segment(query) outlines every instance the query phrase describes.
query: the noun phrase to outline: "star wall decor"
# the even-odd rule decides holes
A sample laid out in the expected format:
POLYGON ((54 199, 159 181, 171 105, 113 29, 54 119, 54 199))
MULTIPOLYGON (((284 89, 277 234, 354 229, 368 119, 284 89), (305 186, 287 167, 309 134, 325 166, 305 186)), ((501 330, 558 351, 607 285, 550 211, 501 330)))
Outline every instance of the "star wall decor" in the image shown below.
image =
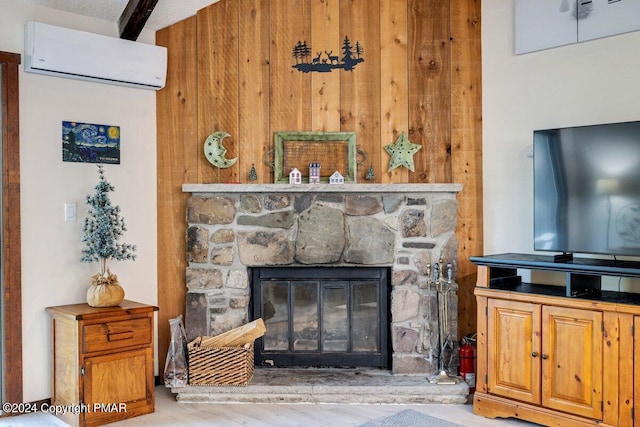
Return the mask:
POLYGON ((415 172, 414 161, 413 157, 417 151, 418 151, 423 147, 420 145, 411 143, 404 132, 398 137, 398 138, 394 144, 384 146, 384 148, 391 157, 389 164, 388 172, 390 172, 394 169, 400 166, 404 166, 413 172, 415 172))

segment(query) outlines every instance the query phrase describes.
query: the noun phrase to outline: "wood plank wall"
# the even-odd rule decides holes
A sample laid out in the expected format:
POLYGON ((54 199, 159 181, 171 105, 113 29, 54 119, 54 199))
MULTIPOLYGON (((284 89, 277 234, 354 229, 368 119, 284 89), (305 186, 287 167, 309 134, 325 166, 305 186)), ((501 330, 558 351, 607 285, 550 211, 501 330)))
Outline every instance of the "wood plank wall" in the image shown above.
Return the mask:
POLYGON ((473 292, 475 286, 477 267, 469 261, 467 257, 483 253, 483 223, 482 176, 482 119, 481 4, 481 0, 450 0, 451 46, 451 130, 450 128, 452 182, 462 183, 464 189, 457 197, 459 208, 456 234, 459 242, 459 255, 457 281, 459 286, 458 297, 458 329, 460 337, 476 331, 476 301, 473 292))
POLYGON ((356 131, 358 147, 366 154, 356 176, 361 183, 369 166, 374 168, 376 183, 409 183, 462 182, 465 188, 459 196, 458 238, 459 242, 458 279, 460 285, 459 336, 475 331, 475 306, 473 291, 476 270, 467 257, 482 253, 482 161, 480 0, 297 0, 293 6, 291 0, 220 0, 192 17, 157 32, 157 44, 169 47, 169 73, 166 87, 157 94, 158 144, 158 256, 159 352, 161 370, 168 345, 168 320, 183 312, 186 289, 184 271, 186 264, 184 210, 185 197, 180 190, 181 183, 249 182, 250 167, 255 166, 259 183, 273 182, 273 172, 266 163, 272 162, 273 133, 280 131, 356 131), (342 57, 345 36, 364 47, 363 60, 353 71, 337 70, 327 73, 303 73, 294 68, 293 47, 300 41, 307 42, 314 57, 326 51, 342 57), (383 147, 394 142, 403 131, 422 148, 414 157, 415 173, 401 167, 387 173, 389 157, 383 147), (224 140, 228 159, 239 157, 236 165, 220 171, 209 164, 203 154, 203 141, 214 131, 225 131, 232 135, 224 140))
POLYGON ((191 17, 157 33, 156 40, 158 45, 171 46, 170 51, 166 88, 157 93, 157 187, 158 307, 158 347, 160 374, 162 375, 166 355, 170 340, 170 333, 168 320, 184 314, 186 294, 185 271, 187 265, 186 256, 186 202, 189 196, 181 192, 183 182, 198 182, 198 161, 200 153, 197 130, 197 71, 196 17, 191 17))

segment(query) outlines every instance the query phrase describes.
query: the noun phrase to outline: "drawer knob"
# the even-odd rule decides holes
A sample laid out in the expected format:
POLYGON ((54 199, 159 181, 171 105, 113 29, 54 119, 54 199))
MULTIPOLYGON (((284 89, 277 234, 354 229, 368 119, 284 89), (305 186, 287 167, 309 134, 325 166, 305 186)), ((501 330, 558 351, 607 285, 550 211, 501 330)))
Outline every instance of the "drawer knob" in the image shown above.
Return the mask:
POLYGON ((531 356, 535 358, 536 356, 537 358, 538 354, 537 352, 533 352, 532 351, 531 356))
POLYGON ((540 357, 544 360, 547 360, 548 359, 548 355, 544 354, 540 357))

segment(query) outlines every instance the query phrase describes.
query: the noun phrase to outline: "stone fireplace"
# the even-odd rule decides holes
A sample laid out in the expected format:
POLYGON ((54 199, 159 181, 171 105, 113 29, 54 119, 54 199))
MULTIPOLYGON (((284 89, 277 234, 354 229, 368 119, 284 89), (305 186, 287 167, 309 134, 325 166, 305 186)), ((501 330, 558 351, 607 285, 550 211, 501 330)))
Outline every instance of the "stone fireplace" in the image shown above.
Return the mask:
MULTIPOLYGON (((429 267, 442 259, 445 263, 452 263, 454 280, 458 244, 455 235, 457 216, 456 194, 463 188, 460 184, 307 184, 299 185, 277 184, 183 184, 183 191, 192 194, 187 203, 187 306, 185 324, 189 340, 200 335, 215 335, 250 321, 251 285, 250 269, 254 267, 386 267, 390 269, 389 291, 389 335, 392 370, 394 374, 419 374, 437 371, 438 337, 436 292, 428 281, 429 267)), ((455 337, 457 328, 457 287, 454 281, 449 302, 448 323, 451 335, 455 337)))

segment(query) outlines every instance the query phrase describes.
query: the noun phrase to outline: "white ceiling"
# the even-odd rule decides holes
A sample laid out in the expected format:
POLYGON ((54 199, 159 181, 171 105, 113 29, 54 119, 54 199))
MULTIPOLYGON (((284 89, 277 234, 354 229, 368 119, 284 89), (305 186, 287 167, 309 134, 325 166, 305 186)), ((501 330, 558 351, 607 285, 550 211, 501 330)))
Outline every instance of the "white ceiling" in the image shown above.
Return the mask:
MULTIPOLYGON (((19 0, 21 1, 60 10, 97 18, 110 22, 117 23, 121 15, 129 0, 19 0)), ((161 29, 181 20, 196 14, 199 10, 219 0, 159 0, 144 28, 154 31, 161 29)))

